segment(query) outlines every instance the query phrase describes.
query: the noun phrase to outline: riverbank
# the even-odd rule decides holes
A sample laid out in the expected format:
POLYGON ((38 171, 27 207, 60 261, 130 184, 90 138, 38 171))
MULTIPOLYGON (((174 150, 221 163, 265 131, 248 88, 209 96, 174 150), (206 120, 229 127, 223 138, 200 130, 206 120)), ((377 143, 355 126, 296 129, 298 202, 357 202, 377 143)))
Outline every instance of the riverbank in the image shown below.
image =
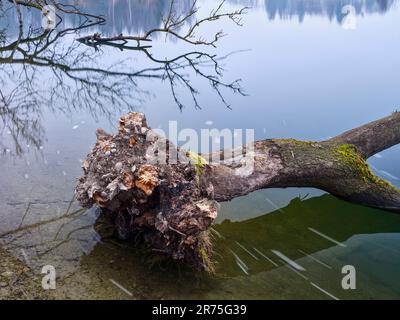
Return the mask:
POLYGON ((34 271, 25 264, 8 253, 4 249, 0 248, 0 300, 31 300, 46 299, 48 296, 46 292, 41 285, 41 277, 33 272, 34 271))

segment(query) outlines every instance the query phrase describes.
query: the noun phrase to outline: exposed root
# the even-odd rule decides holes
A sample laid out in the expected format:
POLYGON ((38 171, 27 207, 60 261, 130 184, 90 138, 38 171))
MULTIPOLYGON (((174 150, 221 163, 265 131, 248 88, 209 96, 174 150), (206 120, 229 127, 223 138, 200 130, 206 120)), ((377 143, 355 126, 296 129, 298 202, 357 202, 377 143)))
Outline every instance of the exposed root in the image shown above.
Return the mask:
POLYGON ((84 176, 80 179, 76 189, 76 198, 85 207, 98 206, 114 222, 119 237, 125 239, 141 236, 153 251, 159 252, 178 261, 184 261, 197 268, 211 272, 213 268, 211 261, 212 252, 211 243, 207 231, 217 216, 217 204, 212 198, 212 194, 204 190, 211 190, 200 186, 196 177, 196 168, 183 152, 148 128, 143 113, 131 113, 120 119, 119 133, 115 136, 106 133, 101 129, 97 131, 97 142, 83 164, 84 176), (172 147, 178 157, 173 164, 169 157, 172 147))

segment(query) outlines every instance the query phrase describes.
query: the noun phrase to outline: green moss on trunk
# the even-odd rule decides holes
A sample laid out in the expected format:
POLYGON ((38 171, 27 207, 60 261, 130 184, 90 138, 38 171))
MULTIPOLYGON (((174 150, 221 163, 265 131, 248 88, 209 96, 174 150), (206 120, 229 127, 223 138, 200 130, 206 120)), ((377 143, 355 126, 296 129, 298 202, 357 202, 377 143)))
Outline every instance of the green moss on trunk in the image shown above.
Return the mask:
POLYGON ((365 159, 361 157, 357 150, 357 146, 350 144, 344 144, 334 148, 334 151, 341 159, 347 165, 367 183, 372 183, 380 186, 386 188, 390 188, 396 191, 400 191, 400 190, 387 181, 375 175, 368 164, 365 159))

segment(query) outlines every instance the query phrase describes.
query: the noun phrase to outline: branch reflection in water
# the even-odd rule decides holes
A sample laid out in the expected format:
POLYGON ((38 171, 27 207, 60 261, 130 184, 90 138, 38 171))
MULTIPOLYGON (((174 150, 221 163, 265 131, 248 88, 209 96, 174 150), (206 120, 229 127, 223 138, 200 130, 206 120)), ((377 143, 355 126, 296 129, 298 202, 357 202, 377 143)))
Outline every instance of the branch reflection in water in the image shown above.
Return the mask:
MULTIPOLYGON (((225 96, 226 90, 236 94, 245 95, 239 80, 224 82, 221 64, 229 55, 221 56, 199 49, 182 53, 175 57, 164 59, 158 58, 151 46, 125 42, 121 44, 113 42, 101 43, 77 40, 104 24, 104 18, 78 11, 75 7, 64 7, 60 4, 54 3, 59 11, 56 28, 51 30, 43 30, 34 19, 26 19, 25 6, 31 6, 31 10, 40 10, 32 2, 2 3, 1 12, 4 19, 17 18, 17 33, 11 26, 0 30, 0 136, 0 153, 2 157, 21 158, 32 146, 40 154, 46 138, 45 113, 61 113, 67 117, 78 112, 88 113, 95 119, 101 117, 111 119, 130 110, 138 109, 154 93, 141 89, 140 79, 153 79, 163 82, 169 89, 173 102, 182 110, 185 106, 185 94, 195 108, 200 108, 199 91, 191 80, 194 76, 208 84, 225 107, 230 107, 225 96), (129 57, 109 64, 101 58, 116 51, 128 53, 129 57), (135 60, 140 53, 146 61, 146 66, 136 65, 135 60), (74 24, 66 27, 65 20, 73 16, 74 24)), ((99 213, 95 210, 83 211, 75 201, 53 200, 48 197, 21 202, 17 198, 3 204, 17 214, 1 228, 0 241, 4 246, 36 269, 46 264, 54 264, 61 276, 72 275, 77 269, 82 256, 89 253, 100 240, 99 228, 109 228, 100 221, 94 228, 99 213)), ((111 235, 107 243, 115 243, 111 235)))
MULTIPOLYGON (((47 31, 24 24, 24 19, 19 20, 19 32, 16 40, 8 37, 5 29, 1 34, 0 61, 1 74, 0 79, 0 113, 3 136, 6 132, 12 139, 3 138, 0 147, 3 154, 7 153, 19 156, 24 153, 24 145, 31 145, 39 149, 45 138, 41 115, 44 111, 61 112, 67 115, 78 110, 88 112, 95 118, 100 116, 109 118, 128 110, 138 109, 145 100, 154 93, 141 89, 139 79, 157 79, 168 84, 174 101, 181 110, 185 107, 181 95, 186 90, 196 108, 200 108, 199 92, 192 82, 192 75, 205 80, 216 93, 225 106, 230 107, 224 95, 224 90, 229 90, 236 94, 245 95, 239 80, 228 82, 223 81, 223 70, 219 63, 228 56, 220 57, 211 53, 200 51, 187 52, 171 59, 157 59, 155 53, 150 52, 151 46, 132 45, 131 43, 93 43, 89 41, 74 41, 81 35, 104 22, 102 18, 89 15, 79 12, 80 24, 74 27, 61 28, 63 20, 60 16, 56 29, 47 31), (148 60, 148 66, 142 69, 135 69, 134 56, 108 65, 100 61, 106 52, 102 49, 106 46, 114 50, 130 51, 134 54, 143 53, 148 60)), ((64 15, 79 14, 72 10, 68 10, 64 15)))

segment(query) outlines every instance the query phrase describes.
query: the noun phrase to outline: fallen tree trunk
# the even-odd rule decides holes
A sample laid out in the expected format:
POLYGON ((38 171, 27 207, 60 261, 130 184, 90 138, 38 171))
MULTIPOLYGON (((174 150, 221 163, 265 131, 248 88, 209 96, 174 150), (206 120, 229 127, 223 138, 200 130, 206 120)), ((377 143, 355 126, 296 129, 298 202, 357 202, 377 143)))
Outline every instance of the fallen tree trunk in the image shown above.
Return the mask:
MULTIPOLYGON (((236 175, 237 167, 233 171, 230 165, 225 164, 211 165, 205 178, 214 185, 215 199, 219 201, 226 201, 262 188, 313 187, 326 191, 339 198, 352 202, 382 209, 400 212, 400 191, 388 182, 376 176, 371 170, 366 162, 367 158, 400 142, 400 112, 395 112, 391 115, 382 119, 352 130, 326 141, 319 142, 309 141, 300 141, 292 139, 271 139, 256 142, 254 146, 255 165, 253 173, 249 176, 236 175)), ((222 160, 228 153, 227 162, 231 152, 221 151, 222 160)), ((207 159, 216 155, 207 155, 207 159)))
POLYGON ((200 156, 181 150, 152 131, 147 125, 145 117, 142 113, 131 113, 120 119, 119 133, 114 136, 98 128, 96 145, 83 163, 84 176, 80 179, 76 189, 76 197, 84 207, 99 206, 112 219, 121 238, 130 238, 139 234, 152 249, 178 260, 183 260, 197 268, 212 271, 212 249, 208 231, 217 216, 217 201, 227 201, 262 188, 313 187, 324 190, 344 200, 368 206, 400 212, 400 191, 388 182, 374 175, 366 162, 367 158, 400 142, 400 112, 395 112, 390 116, 345 133, 329 140, 319 142, 288 139, 271 139, 258 141, 235 150, 226 150, 200 156))

